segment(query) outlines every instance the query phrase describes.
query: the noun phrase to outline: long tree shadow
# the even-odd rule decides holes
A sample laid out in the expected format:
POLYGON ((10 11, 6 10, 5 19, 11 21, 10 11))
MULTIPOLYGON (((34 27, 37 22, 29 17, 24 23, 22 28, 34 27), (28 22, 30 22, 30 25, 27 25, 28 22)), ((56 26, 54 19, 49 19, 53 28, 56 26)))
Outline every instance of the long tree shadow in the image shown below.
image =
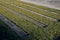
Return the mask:
POLYGON ((59 36, 54 39, 55 40, 60 40, 60 36, 59 36))
POLYGON ((10 29, 8 25, 7 25, 3 22, 0 20, 0 40, 21 40, 19 36, 18 38, 18 35, 10 29))
POLYGON ((59 31, 57 35, 56 33, 55 36, 53 40, 60 40, 60 34, 59 31))

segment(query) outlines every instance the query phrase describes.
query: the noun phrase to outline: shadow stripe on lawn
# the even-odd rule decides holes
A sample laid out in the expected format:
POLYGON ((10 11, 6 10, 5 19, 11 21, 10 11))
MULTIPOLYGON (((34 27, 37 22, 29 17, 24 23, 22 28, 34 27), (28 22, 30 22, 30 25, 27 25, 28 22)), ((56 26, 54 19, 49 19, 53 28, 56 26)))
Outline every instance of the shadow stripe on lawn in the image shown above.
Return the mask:
POLYGON ((0 14, 0 19, 9 26, 12 30, 16 32, 18 36, 21 36, 19 37, 24 38, 28 36, 29 35, 20 28, 13 23, 4 16, 0 14))

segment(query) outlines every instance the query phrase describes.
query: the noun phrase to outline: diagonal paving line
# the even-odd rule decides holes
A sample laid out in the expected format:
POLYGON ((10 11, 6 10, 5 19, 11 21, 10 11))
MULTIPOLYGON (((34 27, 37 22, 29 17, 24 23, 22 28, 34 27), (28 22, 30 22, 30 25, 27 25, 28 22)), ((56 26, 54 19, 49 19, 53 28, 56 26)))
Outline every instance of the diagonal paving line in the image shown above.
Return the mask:
MULTIPOLYGON (((42 16, 55 21, 59 21, 56 19, 55 18, 52 18, 44 15, 42 14, 40 14, 36 12, 17 6, 13 4, 10 4, 10 5, 15 6, 16 8, 19 8, 33 13, 33 14, 36 14, 40 16, 42 16)), ((9 4, 9 3, 8 3, 9 4)))
POLYGON ((31 18, 25 15, 23 15, 23 14, 11 9, 5 6, 1 5, 0 6, 1 6, 12 12, 16 14, 29 21, 37 25, 38 26, 43 28, 48 26, 46 25, 41 23, 35 20, 34 20, 31 18))
POLYGON ((25 38, 27 34, 26 32, 25 32, 20 28, 13 23, 4 16, 0 14, 0 19, 4 22, 14 31, 18 34, 18 36, 22 37, 20 38, 25 38))

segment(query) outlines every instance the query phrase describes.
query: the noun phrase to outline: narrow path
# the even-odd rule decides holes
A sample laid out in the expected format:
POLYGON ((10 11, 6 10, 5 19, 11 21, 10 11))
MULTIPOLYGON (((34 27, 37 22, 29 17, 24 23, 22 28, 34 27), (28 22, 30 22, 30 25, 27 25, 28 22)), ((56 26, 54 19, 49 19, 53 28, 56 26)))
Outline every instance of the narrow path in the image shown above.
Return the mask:
POLYGON ((10 11, 16 14, 29 21, 35 24, 40 27, 45 28, 43 27, 47 27, 47 25, 41 23, 35 20, 34 20, 31 18, 25 15, 23 15, 23 14, 11 9, 5 6, 1 5, 0 6, 1 6, 10 11))
POLYGON ((13 23, 5 17, 4 16, 0 14, 0 19, 4 22, 14 31, 18 34, 18 36, 22 37, 20 38, 25 38, 27 36, 27 32, 26 34, 23 30, 18 27, 13 23))
MULTIPOLYGON (((39 16, 47 17, 46 18, 51 19, 51 20, 58 21, 57 19, 46 16, 42 14, 40 14, 36 12, 17 6, 13 4, 10 4, 10 5, 15 6, 16 8, 19 8, 23 10, 25 10, 30 12, 34 14, 40 15, 39 16)), ((9 4, 9 3, 8 3, 9 4)))

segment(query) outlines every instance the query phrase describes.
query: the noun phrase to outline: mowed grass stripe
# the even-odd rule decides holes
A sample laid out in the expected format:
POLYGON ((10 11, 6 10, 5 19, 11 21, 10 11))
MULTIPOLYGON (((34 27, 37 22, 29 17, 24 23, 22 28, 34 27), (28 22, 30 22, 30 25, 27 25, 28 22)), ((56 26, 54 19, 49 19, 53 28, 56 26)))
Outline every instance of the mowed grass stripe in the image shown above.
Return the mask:
MULTIPOLYGON (((31 19, 31 18, 20 13, 10 9, 4 6, 3 7, 12 12, 18 15, 31 22, 35 24, 40 27, 45 28, 43 27, 47 27, 47 25, 40 23, 38 21, 31 19)), ((2 6, 2 5, 1 4, 1 6, 2 6)))
POLYGON ((40 11, 44 13, 40 13, 32 10, 30 10, 26 8, 28 7, 24 8, 26 6, 20 7, 22 6, 17 6, 13 4, 10 5, 16 6, 16 7, 21 9, 24 10, 31 12, 38 15, 43 16, 47 18, 51 19, 55 21, 58 21, 59 23, 60 19, 59 17, 60 15, 56 15, 55 13, 55 15, 50 13, 51 14, 47 13, 46 15, 46 12, 40 11), (47 16, 48 15, 50 16, 47 16))
POLYGON ((37 9, 33 7, 33 8, 29 6, 25 5, 22 3, 15 2, 11 2, 12 5, 12 3, 18 6, 26 9, 29 10, 36 12, 40 14, 42 14, 53 18, 60 19, 60 14, 56 14, 51 12, 45 12, 47 11, 37 9))
POLYGON ((60 10, 52 8, 50 8, 43 6, 36 5, 31 3, 20 1, 15 1, 17 2, 29 5, 40 9, 46 10, 50 12, 54 12, 55 13, 60 14, 60 10))
MULTIPOLYGON (((20 7, 10 3, 11 5, 16 6, 17 8, 20 8, 20 9, 25 10, 36 14, 41 16, 44 16, 44 17, 54 20, 54 21, 59 21, 60 19, 58 19, 59 18, 59 15, 58 15, 58 18, 56 14, 55 15, 53 14, 51 15, 51 13, 50 14, 48 13, 46 14, 47 13, 42 11, 43 13, 41 13, 39 14, 39 12, 36 12, 37 11, 29 10, 27 9, 27 7, 26 8, 24 8, 25 6, 22 7, 20 6, 20 7), (47 16, 47 15, 50 15, 50 16, 47 16), (53 16, 51 17, 51 16, 53 16), (45 14, 46 14, 46 15, 45 14), (57 18, 56 17, 57 17, 57 18)), ((7 4, 8 2, 6 2, 7 4)))
POLYGON ((6 17, 17 25, 21 28, 27 32, 30 33, 33 31, 33 29, 37 28, 38 26, 26 20, 25 19, 7 10, 8 10, 0 6, 0 9, 1 11, 0 11, 0 14, 4 15, 6 17), (2 10, 1 10, 2 9, 2 10))
POLYGON ((3 0, 3 1, 6 1, 11 3, 11 2, 18 2, 18 3, 22 3, 33 7, 39 9, 39 10, 44 10, 52 13, 51 13, 60 14, 60 10, 57 9, 54 9, 54 8, 49 8, 44 6, 39 6, 39 5, 36 5, 31 3, 28 3, 28 2, 18 1, 18 0, 15 1, 14 0, 3 0), (11 1, 11 2, 10 1, 11 1))
MULTIPOLYGON (((51 23, 52 25, 44 29, 36 27, 37 28, 33 29, 33 31, 31 33, 31 40, 54 40, 52 39, 56 37, 55 36, 58 36, 60 33, 60 24, 58 23, 57 25, 57 22, 52 23, 54 24, 51 23), (59 25, 58 26, 58 24, 59 24, 59 25), (57 35, 57 34, 58 34, 58 35, 57 35)), ((8 0, 8 1, 9 1, 10 0, 8 0)), ((16 0, 14 0, 14 1, 15 1, 16 0)), ((12 13, 12 15, 13 15, 13 14, 12 13)), ((11 15, 11 17, 12 17, 12 16, 11 15)), ((16 16, 15 15, 15 17, 16 17, 16 16)), ((49 23, 49 25, 50 25, 50 24, 49 23)))
POLYGON ((13 9, 21 13, 22 13, 34 19, 39 21, 39 22, 45 23, 45 24, 50 24, 50 23, 53 23, 53 20, 51 20, 44 17, 34 14, 33 13, 20 9, 10 5, 11 5, 4 3, 6 7, 7 6, 8 7, 9 6, 9 8, 13 9), (39 20, 40 20, 40 21, 39 20))
MULTIPOLYGON (((42 28, 40 28, 36 26, 32 23, 30 24, 31 23, 17 15, 9 11, 10 11, 0 6, 0 9, 1 11, 0 11, 0 14, 4 15, 6 17, 10 20, 13 21, 16 25, 19 25, 20 28, 24 29, 24 31, 28 32, 28 34, 32 35, 31 37, 33 38, 31 39, 32 40, 32 39, 37 39, 38 36, 40 37, 41 34, 45 33, 43 31, 42 28), (38 32, 38 34, 35 33, 38 32), (34 36, 36 37, 34 38, 34 36), (40 34, 40 35, 37 35, 40 34), (41 32, 40 31, 41 31, 41 32), (35 35, 36 35, 36 36, 35 35), (33 36, 33 37, 32 37, 33 36)), ((44 36, 45 34, 43 35, 44 37, 46 36, 44 36)))

